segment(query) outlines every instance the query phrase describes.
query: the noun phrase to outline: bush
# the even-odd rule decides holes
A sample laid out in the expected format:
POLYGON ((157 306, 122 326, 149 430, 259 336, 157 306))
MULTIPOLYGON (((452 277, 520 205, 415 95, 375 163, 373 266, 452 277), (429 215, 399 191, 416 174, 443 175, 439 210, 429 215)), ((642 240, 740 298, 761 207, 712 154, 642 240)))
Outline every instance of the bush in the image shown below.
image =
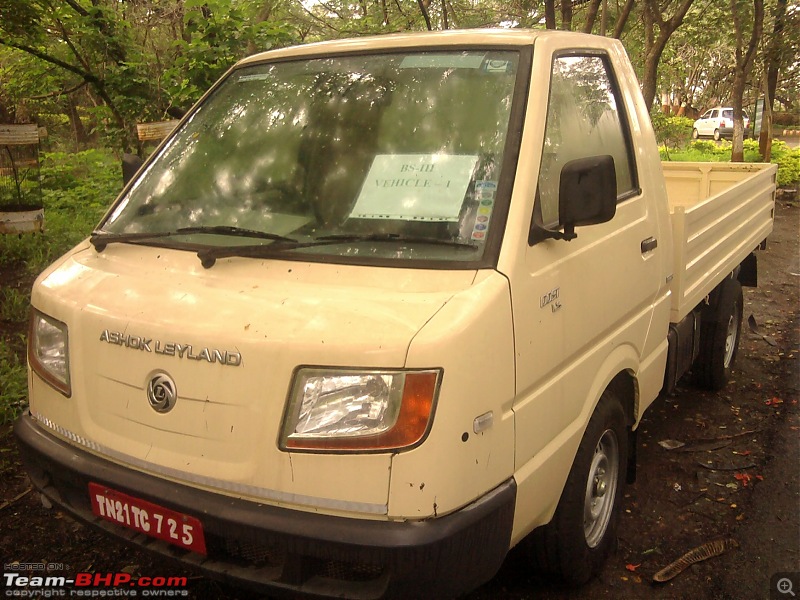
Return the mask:
POLYGON ((791 128, 800 126, 800 113, 794 112, 783 112, 775 111, 773 114, 773 125, 780 126, 786 128, 791 128))
POLYGON ((41 154, 41 172, 42 200, 45 211, 45 231, 42 235, 0 236, 0 262, 24 262, 30 272, 37 273, 88 235, 118 194, 122 186, 121 174, 119 161, 109 152, 101 150, 89 150, 78 153, 53 152, 41 154))
MULTIPOLYGON (((731 142, 725 141, 718 143, 706 140, 697 140, 692 142, 683 150, 668 152, 663 148, 659 148, 662 159, 677 161, 704 162, 719 162, 730 161, 732 146, 731 142)), ((781 186, 796 185, 800 180, 800 149, 792 149, 785 142, 778 140, 773 140, 771 162, 778 165, 777 184, 781 186)), ((760 154, 757 140, 747 139, 743 141, 744 157, 744 162, 762 162, 763 158, 760 154)))
POLYGON ((690 137, 692 130, 694 121, 687 117, 666 115, 659 111, 653 111, 651 114, 651 119, 658 143, 664 147, 667 151, 671 148, 676 149, 682 145, 686 139, 690 137))
POLYGON ((27 403, 27 370, 16 351, 4 339, 0 338, 0 381, 4 382, 0 395, 0 424, 5 424, 15 419, 22 411, 27 403))
POLYGON ((800 182, 800 148, 792 149, 784 142, 780 140, 773 140, 771 154, 771 162, 778 165, 777 182, 779 186, 786 186, 795 185, 800 182))

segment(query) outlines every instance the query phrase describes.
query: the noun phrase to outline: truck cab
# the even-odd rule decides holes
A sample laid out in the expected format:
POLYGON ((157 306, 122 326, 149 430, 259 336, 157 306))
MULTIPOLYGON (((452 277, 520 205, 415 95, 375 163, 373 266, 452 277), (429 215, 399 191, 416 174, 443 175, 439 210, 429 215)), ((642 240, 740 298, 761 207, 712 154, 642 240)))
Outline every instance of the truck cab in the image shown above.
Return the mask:
MULTIPOLYGON (((15 427, 32 480, 43 494, 73 514, 113 534, 206 570, 268 590, 336 597, 444 597, 466 592, 493 576, 510 548, 526 539, 540 556, 539 565, 576 584, 595 574, 613 544, 623 484, 632 461, 637 423, 664 384, 675 318, 673 224, 655 139, 632 69, 619 41, 563 32, 463 31, 334 41, 267 52, 239 62, 199 102, 132 179, 92 235, 43 273, 35 283, 29 352, 30 410, 15 427)), ((764 224, 693 292, 710 291, 768 231, 764 224)))

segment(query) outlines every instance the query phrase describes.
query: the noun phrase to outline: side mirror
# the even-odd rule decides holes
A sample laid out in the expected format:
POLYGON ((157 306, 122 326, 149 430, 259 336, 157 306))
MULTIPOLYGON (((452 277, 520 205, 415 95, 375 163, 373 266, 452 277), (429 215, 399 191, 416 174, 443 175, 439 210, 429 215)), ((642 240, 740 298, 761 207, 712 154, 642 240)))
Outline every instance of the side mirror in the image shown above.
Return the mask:
POLYGON ((143 164, 144 161, 138 156, 133 154, 125 153, 122 158, 122 173, 124 186, 128 184, 143 164))
POLYGON ((616 174, 613 157, 609 155, 600 155, 573 160, 565 164, 561 171, 559 190, 559 223, 563 231, 554 231, 535 225, 531 235, 535 241, 551 238, 569 241, 576 238, 575 227, 593 225, 607 222, 613 219, 616 211, 617 193, 616 174))

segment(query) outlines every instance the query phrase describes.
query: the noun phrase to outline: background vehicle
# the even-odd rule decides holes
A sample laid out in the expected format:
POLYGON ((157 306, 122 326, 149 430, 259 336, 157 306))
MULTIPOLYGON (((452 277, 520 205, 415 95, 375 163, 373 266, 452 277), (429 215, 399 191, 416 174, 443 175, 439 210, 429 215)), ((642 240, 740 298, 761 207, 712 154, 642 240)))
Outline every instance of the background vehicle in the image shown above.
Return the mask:
POLYGON ((15 426, 32 483, 54 502, 99 528, 211 572, 269 589, 341 597, 448 597, 475 587, 495 574, 510 547, 527 540, 543 568, 574 584, 588 580, 614 545, 623 482, 635 474, 636 428, 648 406, 690 369, 697 383, 714 389, 725 385, 737 352, 742 316, 742 286, 755 284, 755 251, 772 230, 776 166, 685 163, 663 169, 647 111, 622 45, 613 39, 549 31, 464 31, 337 41, 264 53, 241 62, 206 95, 133 179, 94 233, 41 275, 34 287, 30 347, 30 410, 15 426))
MULTIPOLYGON (((717 107, 707 111, 698 119, 694 122, 692 134, 693 139, 697 139, 702 136, 705 137, 713 137, 714 140, 719 140, 723 138, 729 138, 733 136, 733 108, 727 107, 717 107)), ((743 118, 744 138, 749 137, 749 118, 746 112, 743 111, 743 118)))

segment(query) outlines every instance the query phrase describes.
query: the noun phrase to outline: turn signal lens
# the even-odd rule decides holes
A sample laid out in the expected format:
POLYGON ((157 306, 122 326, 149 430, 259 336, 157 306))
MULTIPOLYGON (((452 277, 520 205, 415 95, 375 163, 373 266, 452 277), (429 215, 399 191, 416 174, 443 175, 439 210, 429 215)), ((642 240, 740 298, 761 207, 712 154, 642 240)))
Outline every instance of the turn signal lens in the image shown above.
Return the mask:
POLYGON ((441 376, 441 370, 409 371, 355 371, 336 369, 302 368, 297 371, 289 401, 279 446, 285 450, 348 451, 353 452, 397 450, 414 446, 423 440, 429 429, 441 376))

